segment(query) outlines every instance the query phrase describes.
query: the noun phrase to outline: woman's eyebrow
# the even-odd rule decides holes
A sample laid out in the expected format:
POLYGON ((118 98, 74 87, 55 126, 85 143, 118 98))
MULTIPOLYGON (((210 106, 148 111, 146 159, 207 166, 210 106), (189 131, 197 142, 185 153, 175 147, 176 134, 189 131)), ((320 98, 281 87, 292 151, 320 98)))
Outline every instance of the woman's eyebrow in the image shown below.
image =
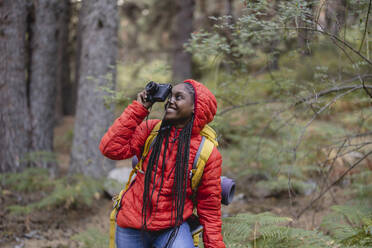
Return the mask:
POLYGON ((186 93, 186 91, 180 90, 179 90, 175 90, 177 91, 172 91, 172 95, 181 94, 179 93, 184 94, 186 93))

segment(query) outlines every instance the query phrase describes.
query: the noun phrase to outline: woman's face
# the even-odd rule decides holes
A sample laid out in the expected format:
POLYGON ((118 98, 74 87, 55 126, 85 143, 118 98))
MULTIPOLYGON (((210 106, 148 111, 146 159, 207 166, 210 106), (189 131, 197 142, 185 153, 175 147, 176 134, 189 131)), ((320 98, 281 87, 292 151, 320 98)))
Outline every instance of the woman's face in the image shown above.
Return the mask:
POLYGON ((184 83, 174 86, 173 88, 165 109, 165 120, 173 124, 178 128, 183 128, 188 122, 191 118, 194 110, 194 102, 193 95, 189 92, 184 83))

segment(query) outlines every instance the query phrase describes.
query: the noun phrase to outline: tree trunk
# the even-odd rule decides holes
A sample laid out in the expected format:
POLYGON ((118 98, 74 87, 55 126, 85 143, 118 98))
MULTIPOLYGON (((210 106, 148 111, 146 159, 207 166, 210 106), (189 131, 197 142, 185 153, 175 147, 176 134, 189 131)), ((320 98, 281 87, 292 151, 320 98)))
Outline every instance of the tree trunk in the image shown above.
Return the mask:
POLYGON ((235 23, 234 12, 234 0, 228 0, 227 3, 227 8, 226 15, 230 16, 231 17, 228 22, 229 22, 230 25, 235 23))
POLYGON ((79 72, 78 97, 75 124, 73 144, 69 172, 72 173, 80 172, 84 174, 98 178, 107 175, 107 172, 114 167, 114 162, 105 158, 98 149, 99 143, 103 135, 113 121, 114 117, 113 112, 113 106, 106 107, 104 103, 104 98, 107 94, 100 87, 106 87, 110 89, 115 89, 115 68, 117 49, 117 38, 118 16, 116 1, 106 0, 87 0, 83 1, 82 12, 82 42, 79 72))
POLYGON ((333 0, 331 1, 327 1, 326 4, 326 12, 325 17, 326 21, 326 25, 325 29, 331 33, 332 34, 337 36, 340 30, 343 26, 345 22, 346 15, 345 12, 346 0, 333 0))
POLYGON ((27 28, 26 23, 27 13, 26 0, 4 0, 0 2, 0 106, 0 172, 16 171, 20 171, 26 167, 27 163, 23 160, 24 156, 28 153, 30 124, 28 112, 27 101, 26 70, 26 34, 27 28))
POLYGON ((57 86, 56 109, 56 121, 59 122, 62 118, 64 114, 64 102, 70 100, 63 95, 63 90, 66 86, 71 84, 70 72, 70 54, 69 33, 69 29, 71 13, 71 6, 69 0, 61 0, 59 4, 60 4, 60 14, 58 20, 58 29, 59 35, 57 57, 57 77, 56 81, 57 86))
POLYGON ((190 39, 193 28, 193 15, 195 3, 194 0, 176 0, 177 8, 177 13, 175 19, 175 24, 172 28, 172 35, 171 35, 173 46, 171 58, 172 60, 172 74, 173 80, 177 81, 181 81, 191 77, 191 62, 192 58, 191 54, 184 50, 184 44, 190 39))
MULTIPOLYGON (((312 38, 312 34, 308 29, 304 29, 303 27, 305 27, 312 28, 311 24, 303 20, 298 20, 298 26, 301 27, 299 30, 298 28, 298 34, 297 41, 300 51, 300 52, 303 56, 307 56, 311 54, 310 46, 309 43, 310 43, 312 38)), ((309 3, 308 7, 313 13, 313 7, 311 3, 310 5, 309 3)))
POLYGON ((205 30, 210 30, 211 25, 211 22, 209 18, 209 14, 208 12, 206 0, 200 0, 196 3, 199 4, 200 15, 198 19, 194 19, 196 26, 197 27, 201 27, 205 30))
POLYGON ((79 67, 80 63, 81 43, 81 35, 82 31, 81 24, 81 2, 75 2, 71 2, 71 16, 79 18, 72 18, 70 25, 71 25, 71 30, 70 28, 71 33, 70 38, 72 43, 70 47, 71 51, 70 67, 71 71, 70 83, 64 83, 62 88, 63 104, 63 111, 64 115, 75 115, 76 111, 77 97, 77 87, 79 79, 79 67), (73 19, 78 19, 78 21, 73 21, 73 19))
POLYGON ((37 160, 33 161, 37 167, 50 168, 53 176, 57 170, 57 165, 56 161, 51 154, 53 150, 53 131, 55 123, 55 114, 56 88, 57 55, 58 33, 58 23, 57 18, 59 10, 58 5, 59 0, 38 0, 34 2, 35 20, 32 30, 31 46, 32 52, 31 58, 30 85, 30 108, 32 132, 31 136, 33 157, 37 160))

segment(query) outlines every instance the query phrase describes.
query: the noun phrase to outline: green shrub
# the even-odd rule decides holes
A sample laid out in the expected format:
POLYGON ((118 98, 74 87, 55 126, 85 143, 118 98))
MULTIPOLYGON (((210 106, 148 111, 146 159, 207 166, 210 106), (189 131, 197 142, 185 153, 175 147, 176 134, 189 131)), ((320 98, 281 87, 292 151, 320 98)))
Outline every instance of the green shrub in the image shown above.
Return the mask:
POLYGON ((238 214, 237 216, 225 218, 223 220, 223 236, 227 247, 245 247, 249 248, 253 247, 268 248, 277 248, 306 247, 311 248, 324 247, 338 247, 332 239, 316 231, 309 231, 297 228, 292 228, 288 226, 292 221, 292 219, 287 217, 280 217, 270 213, 252 214, 247 213, 245 214, 238 214))
POLYGON ((48 170, 43 168, 29 168, 20 173, 8 173, 0 174, 0 182, 3 187, 18 192, 31 192, 39 190, 45 190, 54 184, 53 183, 49 176, 48 170))
POLYGON ((7 207, 12 214, 28 214, 34 211, 46 209, 58 208, 62 207, 67 209, 92 205, 94 199, 99 197, 103 190, 103 181, 80 175, 76 175, 69 177, 65 177, 58 179, 50 179, 46 169, 34 168, 30 168, 20 173, 8 173, 0 175, 0 180, 3 187, 17 192, 17 194, 22 194, 27 193, 28 196, 35 194, 37 200, 34 199, 32 202, 18 204, 7 207))

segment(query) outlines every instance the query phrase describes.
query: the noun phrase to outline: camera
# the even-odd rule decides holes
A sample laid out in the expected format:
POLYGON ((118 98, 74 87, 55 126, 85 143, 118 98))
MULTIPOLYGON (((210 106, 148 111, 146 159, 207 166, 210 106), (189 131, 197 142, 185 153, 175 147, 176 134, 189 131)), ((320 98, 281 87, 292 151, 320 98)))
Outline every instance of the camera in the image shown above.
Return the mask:
POLYGON ((145 100, 148 102, 154 103, 155 102, 164 102, 168 96, 171 92, 172 88, 171 84, 158 84, 152 81, 151 81, 146 85, 145 89, 147 93, 147 96, 145 100))

